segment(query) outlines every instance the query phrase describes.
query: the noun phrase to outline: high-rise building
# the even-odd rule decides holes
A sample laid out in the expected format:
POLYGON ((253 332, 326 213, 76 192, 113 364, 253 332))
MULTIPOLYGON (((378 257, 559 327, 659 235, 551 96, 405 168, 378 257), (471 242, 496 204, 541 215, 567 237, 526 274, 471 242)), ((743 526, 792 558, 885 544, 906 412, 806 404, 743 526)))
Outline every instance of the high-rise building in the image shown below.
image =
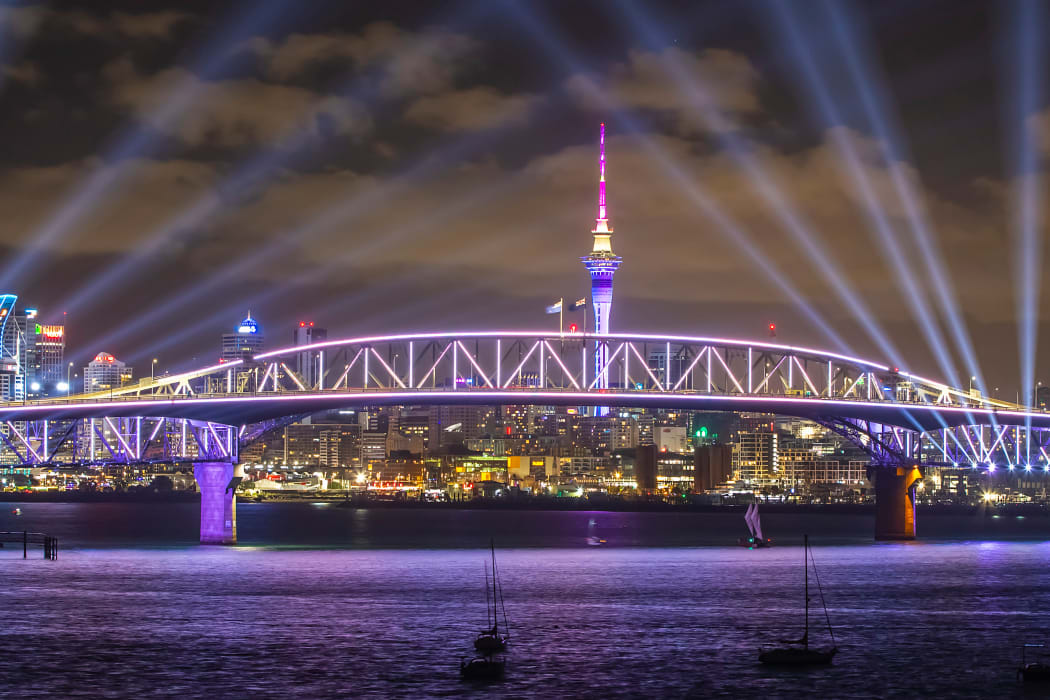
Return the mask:
POLYGON ((364 431, 361 436, 361 460, 366 465, 370 463, 380 461, 385 459, 387 454, 386 450, 387 432, 373 431, 364 431))
POLYGON ((633 449, 639 445, 639 430, 637 421, 635 417, 629 414, 622 413, 619 415, 611 418, 610 449, 614 451, 621 449, 633 449))
POLYGON ((84 393, 99 392, 118 388, 132 380, 132 368, 117 359, 110 353, 100 352, 95 357, 84 369, 84 393))
POLYGON ((316 467, 321 463, 320 434, 321 428, 317 425, 305 421, 284 427, 284 464, 303 467, 316 467))
POLYGON ((779 461, 778 454, 778 436, 777 432, 759 431, 742 431, 736 435, 736 442, 734 452, 734 468, 739 474, 739 478, 754 485, 762 485, 772 483, 778 476, 779 461))
POLYGON ((19 316, 25 318, 25 336, 26 344, 25 363, 26 385, 29 395, 45 396, 55 394, 63 394, 71 390, 69 386, 68 369, 64 360, 64 351, 66 342, 64 325, 44 324, 37 323, 33 320, 36 316, 36 309, 28 309, 19 316))
POLYGON ((261 352, 263 347, 264 337, 261 326, 251 317, 250 310, 245 319, 236 327, 234 333, 223 333, 222 340, 221 362, 226 362, 236 360, 246 360, 261 352))
MULTIPOLYGON (((589 254, 581 258, 591 277, 591 292, 595 335, 606 335, 610 333, 610 320, 613 297, 613 277, 623 260, 612 252, 611 237, 613 230, 609 224, 606 205, 605 172, 605 126, 602 122, 600 129, 599 186, 598 214, 593 232, 593 247, 589 254)), ((609 388, 609 374, 603 371, 608 361, 608 348, 606 342, 598 340, 595 344, 595 388, 600 389, 609 388)), ((608 413, 608 408, 600 408, 598 412, 604 415, 608 413)))
MULTIPOLYGON (((323 370, 323 361, 317 352, 301 352, 296 357, 296 371, 306 387, 311 388, 316 387, 323 370)), ((300 321, 293 333, 293 346, 299 346, 308 345, 327 340, 327 330, 316 326, 313 321, 300 321)))
POLYGON ((25 347, 24 336, 15 317, 16 295, 6 294, 0 296, 0 400, 20 400, 25 398, 25 378, 24 374, 25 356, 25 347))
POLYGON ((325 425, 319 434, 320 442, 320 459, 321 465, 330 468, 343 468, 352 466, 360 463, 360 449, 361 429, 360 425, 355 424, 325 425))

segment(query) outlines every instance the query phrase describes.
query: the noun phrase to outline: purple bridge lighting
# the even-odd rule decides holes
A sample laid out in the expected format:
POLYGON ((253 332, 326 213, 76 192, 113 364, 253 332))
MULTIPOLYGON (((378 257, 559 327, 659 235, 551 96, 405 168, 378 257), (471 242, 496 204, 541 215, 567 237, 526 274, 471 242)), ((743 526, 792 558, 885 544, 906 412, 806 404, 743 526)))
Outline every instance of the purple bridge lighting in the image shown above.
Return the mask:
MULTIPOLYGON (((1050 413, 1032 410, 855 357, 808 348, 735 339, 615 333, 451 332, 352 338, 286 348, 101 393, 1 404, 0 450, 9 464, 91 464, 172 461, 193 463, 202 495, 202 542, 234 542, 238 450, 269 429, 322 410, 400 404, 480 404, 610 406, 768 412, 813 419, 852 441, 871 455, 878 498, 901 505, 923 465, 1046 470, 1050 462, 1050 413), (292 369, 303 354, 311 367, 304 377, 292 369), (879 484, 892 484, 893 493, 883 494, 879 484)), ((898 536, 909 536, 905 525, 898 536)))

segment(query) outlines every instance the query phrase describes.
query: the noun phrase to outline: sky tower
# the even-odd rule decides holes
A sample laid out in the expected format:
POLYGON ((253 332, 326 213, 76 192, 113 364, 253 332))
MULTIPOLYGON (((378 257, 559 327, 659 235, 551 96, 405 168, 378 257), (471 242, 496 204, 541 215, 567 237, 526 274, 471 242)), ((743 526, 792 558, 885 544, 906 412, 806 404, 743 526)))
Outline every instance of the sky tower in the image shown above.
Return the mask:
MULTIPOLYGON (((605 181, 605 123, 600 126, 599 188, 598 214, 593 232, 593 248, 589 254, 581 258, 591 277, 591 294, 593 307, 594 331, 596 335, 607 335, 610 331, 610 319, 613 297, 613 277, 623 260, 612 252, 611 241, 612 230, 607 215, 605 181)), ((604 341, 596 341, 595 350, 595 375, 597 388, 609 388, 609 374, 601 374, 608 360, 608 344, 604 341)), ((608 412, 606 408, 600 410, 602 414, 608 412)))

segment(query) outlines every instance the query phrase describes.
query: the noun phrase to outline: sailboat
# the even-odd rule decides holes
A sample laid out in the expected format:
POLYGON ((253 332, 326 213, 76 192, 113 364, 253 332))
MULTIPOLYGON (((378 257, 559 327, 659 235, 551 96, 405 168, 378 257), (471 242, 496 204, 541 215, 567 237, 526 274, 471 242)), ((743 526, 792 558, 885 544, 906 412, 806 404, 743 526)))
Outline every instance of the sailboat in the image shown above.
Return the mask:
POLYGON ((739 539, 738 544, 750 549, 761 548, 772 546, 771 540, 763 537, 760 518, 757 503, 751 503, 745 512, 744 518, 750 533, 749 537, 739 539))
POLYGON ((486 595, 487 621, 491 623, 490 627, 479 633, 474 642, 475 649, 484 654, 490 654, 505 650, 509 636, 509 629, 502 594, 502 588, 500 584, 496 567, 494 551, 494 542, 490 540, 491 556, 491 592, 489 586, 488 570, 486 567, 486 595), (504 619, 503 628, 501 631, 498 618, 501 611, 504 619))
POLYGON ((804 563, 805 577, 804 600, 805 604, 804 635, 798 640, 779 640, 788 646, 760 651, 759 660, 763 664, 799 666, 822 665, 830 664, 837 651, 833 632, 814 563, 814 570, 832 644, 830 648, 825 649, 811 648, 809 644, 809 599, 808 576, 811 558, 808 545, 808 535, 804 535, 804 563))
POLYGON ((606 544, 606 540, 597 536, 596 519, 590 518, 588 525, 588 535, 586 539, 587 546, 600 546, 606 544))

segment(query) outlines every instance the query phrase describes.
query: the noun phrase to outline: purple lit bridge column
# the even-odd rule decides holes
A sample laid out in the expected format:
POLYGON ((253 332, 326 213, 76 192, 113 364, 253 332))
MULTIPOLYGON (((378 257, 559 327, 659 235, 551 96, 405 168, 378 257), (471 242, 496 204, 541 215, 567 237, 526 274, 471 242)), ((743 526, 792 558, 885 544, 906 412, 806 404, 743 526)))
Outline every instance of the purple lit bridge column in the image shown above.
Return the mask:
POLYGON ((237 539, 236 520, 236 488, 243 474, 239 466, 230 462, 199 462, 194 464, 194 475, 201 495, 200 512, 200 543, 205 544, 235 544, 237 539))

